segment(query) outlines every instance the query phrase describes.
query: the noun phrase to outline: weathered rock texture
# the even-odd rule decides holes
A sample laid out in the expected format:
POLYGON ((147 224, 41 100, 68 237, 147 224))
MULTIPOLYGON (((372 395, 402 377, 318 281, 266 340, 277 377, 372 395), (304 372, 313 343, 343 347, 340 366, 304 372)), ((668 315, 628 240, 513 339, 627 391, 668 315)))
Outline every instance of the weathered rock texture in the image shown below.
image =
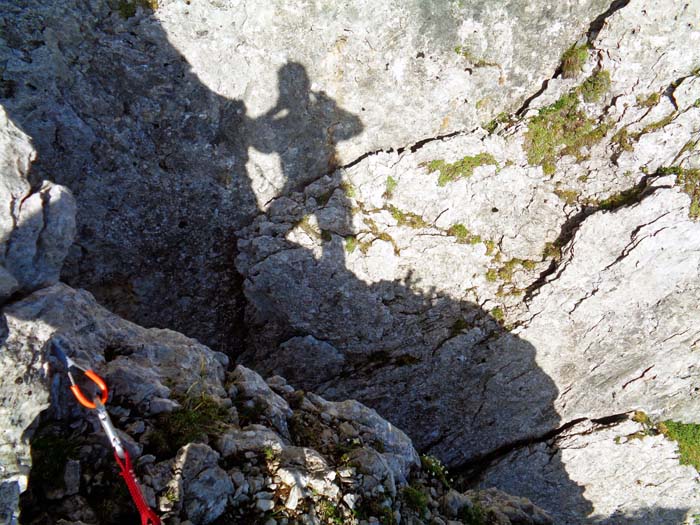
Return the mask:
MULTIPOLYGON (((482 470, 483 479, 530 497, 562 523, 665 523, 687 519, 699 509, 690 494, 699 481, 691 470, 660 462, 669 475, 649 484, 623 464, 638 451, 646 465, 658 454, 676 455, 673 445, 659 439, 612 446, 609 439, 627 431, 626 414, 642 409, 656 418, 698 422, 697 326, 700 262, 700 36, 698 3, 635 1, 515 4, 400 2, 338 6, 164 1, 154 13, 126 2, 22 2, 2 7, 2 95, 12 125, 31 135, 38 153, 29 182, 50 178, 71 188, 78 198, 79 230, 62 276, 71 284, 87 288, 115 312, 144 325, 175 328, 231 354, 242 350, 242 363, 334 400, 357 398, 406 431, 422 450, 467 473, 482 470), (613 502, 616 486, 636 488, 613 502), (574 60, 559 59, 571 45, 574 60), (241 288, 247 301, 243 327, 241 288), (595 456, 606 468, 590 468, 595 456)), ((179 478, 167 481, 174 510, 207 521, 223 507, 205 504, 183 467, 191 453, 206 474, 195 486, 213 485, 226 497, 240 488, 221 479, 221 457, 249 438, 233 431, 211 450, 198 446, 177 454, 179 478)), ((294 403, 284 395, 267 396, 263 381, 238 369, 232 401, 247 424, 263 409, 273 438, 295 447, 294 403)), ((148 417, 171 410, 168 356, 129 347, 148 363, 125 371, 142 384, 123 405, 148 417)), ((399 446, 364 471, 378 480, 401 479, 414 456, 399 446)), ((250 505, 269 511, 266 495, 250 505)))
POLYGON ((16 293, 27 293, 57 282, 62 264, 75 235, 75 203, 69 191, 65 188, 46 181, 33 188, 27 179, 35 153, 29 138, 16 127, 0 106, 0 304, 16 293))
POLYGON ((515 1, 488 8, 481 3, 363 2, 331 7, 311 4, 295 8, 284 1, 243 3, 163 1, 154 15, 139 7, 133 17, 126 1, 21 1, 2 4, 0 52, 4 105, 14 122, 34 139, 39 155, 32 177, 45 177, 70 187, 78 199, 78 236, 63 274, 68 283, 88 289, 114 311, 143 325, 175 328, 227 352, 239 349, 240 283, 233 268, 236 229, 273 198, 374 151, 408 146, 425 139, 467 129, 505 109, 514 110, 556 70, 559 55, 607 7, 602 0, 524 6, 515 1))
POLYGON ((493 523, 552 524, 551 518, 527 500, 492 491, 449 492, 444 470, 436 460, 428 458, 424 469, 408 436, 358 401, 333 402, 296 390, 277 375, 266 382, 254 372, 239 365, 225 381, 226 355, 213 351, 180 334, 166 330, 141 328, 103 309, 89 293, 58 284, 35 293, 2 310, 7 327, 3 336, 0 395, 4 401, 0 417, 3 421, 2 466, 16 472, 2 471, 2 523, 17 523, 9 492, 16 504, 18 491, 30 487, 22 496, 21 523, 42 525, 57 523, 114 524, 137 522, 133 505, 114 469, 112 451, 93 414, 81 409, 67 389, 67 378, 49 350, 57 340, 78 363, 96 369, 110 387, 109 411, 135 461, 146 499, 169 524, 268 523, 272 514, 285 523, 374 523, 398 520, 404 523, 425 523, 478 512, 493 523))

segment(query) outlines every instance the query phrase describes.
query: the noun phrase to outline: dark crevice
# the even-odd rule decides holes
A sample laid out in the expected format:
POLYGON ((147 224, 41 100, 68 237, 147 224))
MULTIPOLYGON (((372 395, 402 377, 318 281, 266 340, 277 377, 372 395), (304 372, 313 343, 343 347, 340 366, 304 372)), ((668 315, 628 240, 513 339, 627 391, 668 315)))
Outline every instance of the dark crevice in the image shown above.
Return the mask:
MULTIPOLYGON (((608 9, 593 20, 590 24, 586 34, 586 39, 589 44, 593 42, 603 27, 607 18, 619 10, 627 6, 631 0, 614 0, 610 5, 608 9)), ((529 107, 530 103, 545 92, 551 80, 562 75, 562 66, 560 62, 550 78, 545 79, 542 83, 540 89, 524 101, 515 113, 516 116, 522 116, 529 107)))
POLYGON ((371 151, 363 154, 350 162, 349 163, 339 167, 338 169, 348 169, 353 167, 369 157, 383 153, 391 153, 395 152, 401 154, 407 151, 413 153, 419 150, 426 145, 433 142, 443 140, 467 133, 469 130, 458 130, 443 135, 439 135, 422 139, 409 146, 404 146, 396 148, 380 149, 371 151))
POLYGON ((552 77, 545 79, 542 83, 541 87, 532 95, 526 99, 516 111, 515 114, 517 117, 521 117, 528 109, 531 102, 536 99, 543 94, 546 90, 550 81, 560 75, 562 71, 560 64, 553 73, 552 77))
MULTIPOLYGON (((601 211, 613 212, 621 208, 637 204, 647 197, 659 190, 670 186, 649 186, 651 181, 659 176, 657 173, 643 176, 636 185, 602 201, 594 206, 587 205, 566 220, 562 226, 559 235, 552 243, 555 248, 561 250, 573 239, 581 225, 589 216, 601 211)), ((529 302, 537 292, 559 268, 561 260, 553 259, 548 268, 543 271, 536 280, 525 289, 524 301, 529 302)))
POLYGON ((625 7, 630 3, 630 0, 614 0, 610 5, 608 9, 592 21, 586 33, 587 40, 590 44, 595 40, 602 29, 607 19, 616 12, 625 7))
MULTIPOLYGON (((562 226, 559 235, 552 243, 554 247, 560 250, 572 240, 582 223, 591 215, 600 209, 588 206, 585 207, 567 219, 562 226)), ((556 272, 560 265, 560 261, 555 259, 550 264, 548 268, 543 271, 535 281, 526 288, 523 300, 528 303, 543 284, 547 282, 548 277, 556 272)))
MULTIPOLYGON (((513 452, 526 447, 556 439, 559 435, 575 426, 585 422, 589 422, 600 427, 611 427, 629 420, 629 413, 620 413, 598 418, 577 418, 540 435, 521 439, 502 445, 491 451, 469 459, 450 471, 459 480, 458 484, 465 488, 479 478, 491 465, 513 452)), ((584 434, 597 430, 586 426, 584 434)))
POLYGON ((513 441, 500 446, 488 452, 472 457, 450 470, 454 475, 464 480, 472 480, 477 478, 495 461, 519 449, 551 440, 563 432, 578 424, 588 420, 587 418, 577 418, 562 425, 537 436, 531 436, 513 441))

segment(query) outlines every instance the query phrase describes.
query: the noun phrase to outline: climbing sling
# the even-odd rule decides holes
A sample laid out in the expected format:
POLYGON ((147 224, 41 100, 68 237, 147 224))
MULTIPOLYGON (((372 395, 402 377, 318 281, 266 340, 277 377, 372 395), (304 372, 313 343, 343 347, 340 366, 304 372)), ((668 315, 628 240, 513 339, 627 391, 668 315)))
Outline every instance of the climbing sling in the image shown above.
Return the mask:
POLYGON ((107 400, 109 394, 107 386, 103 379, 90 369, 86 370, 75 363, 66 353, 57 339, 53 339, 52 346, 56 355, 65 367, 71 385, 70 389, 79 404, 88 409, 96 411, 100 423, 112 446, 115 459, 120 470, 120 475, 124 480, 141 517, 141 525, 161 525, 160 519, 146 502, 135 475, 130 456, 120 440, 108 414, 104 404, 107 400), (85 395, 77 384, 71 372, 71 367, 80 370, 89 379, 96 384, 101 393, 99 397, 95 396, 92 401, 85 395))

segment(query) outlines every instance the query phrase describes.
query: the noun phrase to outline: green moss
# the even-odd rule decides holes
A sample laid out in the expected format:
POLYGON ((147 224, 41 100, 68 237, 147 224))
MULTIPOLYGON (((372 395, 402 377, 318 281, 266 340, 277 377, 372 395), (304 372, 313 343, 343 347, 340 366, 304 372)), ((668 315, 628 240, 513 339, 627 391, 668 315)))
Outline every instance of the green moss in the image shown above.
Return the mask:
POLYGON ((402 489, 402 495, 404 500, 409 507, 422 515, 427 511, 428 496, 419 489, 409 485, 402 489))
POLYGON ((665 117, 644 127, 639 134, 640 135, 656 131, 663 128, 674 120, 677 114, 678 113, 674 111, 665 117))
POLYGON ((691 200, 689 212, 689 218, 696 220, 700 219, 700 169, 685 169, 678 166, 659 168, 658 174, 663 175, 667 175, 672 174, 676 175, 676 186, 678 186, 689 196, 691 200))
POLYGON ((355 251, 358 246, 358 242, 356 237, 354 236, 349 236, 345 238, 345 248, 348 253, 352 253, 355 251))
POLYGON ((638 105, 642 107, 650 108, 656 105, 660 100, 660 93, 652 93, 646 97, 638 96, 636 100, 638 105))
POLYGON ((563 155, 573 155, 579 160, 583 160, 585 156, 582 151, 584 147, 589 147, 598 142, 604 137, 608 129, 606 124, 595 125, 594 120, 587 117, 583 111, 578 108, 578 98, 575 91, 565 95, 552 105, 540 109, 539 114, 530 121, 529 128, 525 135, 525 148, 527 152, 528 162, 533 165, 542 165, 544 173, 550 175, 554 173, 556 160, 563 155))
POLYGON ((492 120, 484 125, 483 128, 490 133, 494 132, 498 126, 500 124, 509 122, 511 118, 509 114, 503 112, 498 115, 492 120))
POLYGON ((600 70, 586 79, 579 89, 585 102, 598 102, 604 94, 610 89, 611 81, 609 72, 605 70, 600 70))
MULTIPOLYGON (((180 400, 182 408, 167 414, 162 414, 157 417, 155 429, 149 436, 149 451, 159 457, 171 457, 183 446, 192 442, 205 442, 209 436, 221 430, 230 418, 229 411, 209 396, 203 395, 202 396, 190 397, 180 400)), ((239 410, 239 414, 245 419, 245 411, 239 410)))
POLYGON ((158 7, 158 0, 119 0, 117 7, 118 12, 122 18, 127 19, 134 16, 136 14, 137 6, 154 12, 158 7))
POLYGON ((460 509, 458 517, 463 523, 465 525, 486 525, 486 514, 483 509, 478 503, 475 503, 471 506, 466 505, 460 509))
POLYGON ((588 49, 586 44, 578 46, 574 44, 564 52, 561 58, 561 62, 562 76, 565 78, 574 78, 580 73, 588 57, 588 49))
POLYGON ((611 140, 612 143, 617 146, 618 150, 627 151, 633 151, 633 143, 638 139, 638 135, 630 135, 625 127, 616 132, 613 136, 611 140))
POLYGON ((498 279, 498 272, 496 269, 490 268, 486 273, 486 280, 490 282, 496 282, 498 279))
POLYGON ((489 240, 485 240, 484 243, 486 247, 486 255, 490 256, 494 254, 496 250, 496 245, 495 241, 489 240))
POLYGON ((470 244, 474 245, 482 242, 481 237, 477 235, 473 235, 463 224, 458 223, 451 226, 447 231, 448 235, 455 237, 459 243, 470 244))
POLYGON ((504 312, 502 308, 500 307, 494 307, 490 312, 491 316, 496 320, 500 322, 504 321, 504 312))
POLYGON ((399 226, 405 226, 416 229, 425 228, 429 226, 427 222, 424 221, 422 217, 411 212, 404 211, 392 205, 388 208, 392 216, 397 222, 399 226))
POLYGON ((579 192, 574 190, 565 190, 556 188, 553 193, 556 195, 567 204, 572 205, 576 203, 579 196, 579 192))
POLYGON ((463 319, 459 317, 454 323, 450 330, 450 336, 453 337, 459 335, 463 331, 471 328, 470 324, 463 319))
POLYGON ((700 471, 700 425, 696 424, 686 424, 669 420, 661 423, 658 426, 659 431, 670 439, 674 440, 678 443, 680 455, 680 463, 693 466, 696 470, 700 471))
POLYGON ((452 182, 462 178, 470 177, 476 167, 486 165, 498 165, 494 157, 488 153, 480 153, 474 156, 467 156, 460 160, 454 163, 447 163, 443 160, 434 160, 428 163, 428 173, 439 172, 438 183, 439 186, 445 186, 448 182, 452 182))
POLYGON ((613 210, 637 202, 642 192, 645 188, 645 184, 639 184, 635 186, 612 195, 598 202, 598 206, 602 209, 607 210, 613 210))
POLYGON ((384 196, 386 198, 390 198, 393 196, 393 192, 396 188, 398 184, 398 183, 393 177, 389 176, 386 181, 385 191, 384 196))

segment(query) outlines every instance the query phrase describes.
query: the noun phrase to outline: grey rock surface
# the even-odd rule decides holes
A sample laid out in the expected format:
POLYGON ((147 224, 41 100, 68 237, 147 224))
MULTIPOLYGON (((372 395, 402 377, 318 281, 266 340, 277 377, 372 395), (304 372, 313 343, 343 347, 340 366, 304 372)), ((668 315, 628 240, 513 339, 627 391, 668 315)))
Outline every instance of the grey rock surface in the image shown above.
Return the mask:
MULTIPOLYGON (((26 322, 15 337, 31 354, 2 358, 32 365, 58 325, 78 359, 95 362, 115 386, 115 409, 125 425, 143 429, 133 447, 146 446, 190 394, 211 396, 226 414, 226 425, 207 438, 228 461, 243 459, 229 488, 217 466, 205 478, 237 503, 230 508, 192 506, 198 521, 268 509, 275 461, 284 462, 280 503, 296 513, 316 490, 334 504, 362 494, 342 490, 341 449, 358 464, 346 477, 376 504, 372 511, 406 514, 395 500, 419 460, 412 443, 451 465, 465 468, 517 449, 511 478, 502 460, 483 474, 500 488, 529 486, 534 501, 566 521, 638 523, 689 520, 696 502, 685 497, 698 480, 687 468, 611 502, 610 479, 627 488, 637 483, 634 469, 591 469, 592 460, 544 443, 564 431, 643 409, 655 418, 698 422, 697 316, 700 264, 700 161, 699 4, 643 0, 494 6, 400 2, 294 9, 287 3, 162 2, 154 14, 141 6, 128 13, 112 2, 24 2, 1 6, 1 99, 6 113, 3 158, 3 171, 15 175, 2 191, 27 209, 3 215, 3 228, 26 216, 26 227, 7 242, 0 289, 5 296, 53 284, 69 241, 71 200, 59 186, 39 183, 47 178, 72 188, 79 206, 78 233, 62 278, 89 289, 116 313, 147 326, 173 327, 234 355, 245 346, 240 366, 225 385, 226 358, 174 332, 145 330, 99 308, 90 295, 57 285, 7 308, 26 322), (566 72, 559 57, 575 43, 587 45, 579 64, 566 72), (263 380, 253 369, 293 380, 263 380), (525 442, 540 452, 522 460, 525 442), (39 155, 33 165, 29 134, 39 155), (293 389, 312 390, 336 402, 293 389), (533 474, 546 461, 546 475, 533 474)), ((163 512, 186 509, 184 490, 163 494, 175 459, 158 456, 151 482, 163 512)), ((537 522, 539 514, 495 491, 483 500, 499 502, 502 520, 537 522)), ((89 495, 57 489, 64 518, 90 521, 76 510, 89 495)), ((597 444, 598 430, 576 436, 576 447, 617 458, 620 450, 597 444)), ((49 412, 58 419, 76 417, 60 396, 49 412)), ((26 416, 33 420, 46 402, 39 394, 26 416)), ((27 469, 27 447, 19 449, 16 472, 27 469)), ((1 490, 15 500, 19 484, 1 490)), ((2 385, 16 404, 9 376, 2 385)), ((668 453, 667 443, 643 454, 668 453)), ((429 509, 414 518, 432 519, 429 509)))
POLYGON ((485 487, 497 486, 509 493, 525 497, 550 510, 556 524, 600 523, 610 525, 646 523, 653 525, 684 523, 700 510, 700 498, 698 494, 698 472, 691 466, 678 464, 678 445, 661 435, 645 435, 644 426, 631 420, 615 425, 604 425, 587 422, 572 427, 552 440, 516 450, 500 459, 487 473, 480 484, 485 487), (565 465, 567 473, 575 485, 563 481, 557 468, 551 468, 559 462, 565 465), (584 487, 587 502, 583 502, 575 492, 566 489, 576 485, 584 487))
POLYGON ((29 173, 36 154, 29 138, 8 117, 4 109, 0 105, 0 200, 1 204, 0 215, 0 303, 4 302, 15 293, 27 293, 56 283, 64 260, 73 241, 75 233, 75 202, 70 192, 64 187, 45 181, 34 188, 29 182, 29 173))
POLYGON ((62 276, 70 284, 88 289, 111 310, 143 325, 174 328, 228 353, 240 349, 241 284, 232 263, 236 253, 235 231, 272 199, 374 151, 410 146, 425 139, 468 129, 505 110, 515 110, 555 71, 561 54, 608 6, 603 0, 557 2, 526 7, 514 1, 489 9, 477 1, 437 4, 413 0, 339 5, 335 9, 307 4, 295 8, 285 1, 243 3, 161 1, 155 14, 138 6, 126 19, 128 2, 26 1, 4 3, 0 12, 3 104, 13 121, 33 138, 39 155, 31 179, 45 177, 70 187, 78 199, 78 237, 62 276))

